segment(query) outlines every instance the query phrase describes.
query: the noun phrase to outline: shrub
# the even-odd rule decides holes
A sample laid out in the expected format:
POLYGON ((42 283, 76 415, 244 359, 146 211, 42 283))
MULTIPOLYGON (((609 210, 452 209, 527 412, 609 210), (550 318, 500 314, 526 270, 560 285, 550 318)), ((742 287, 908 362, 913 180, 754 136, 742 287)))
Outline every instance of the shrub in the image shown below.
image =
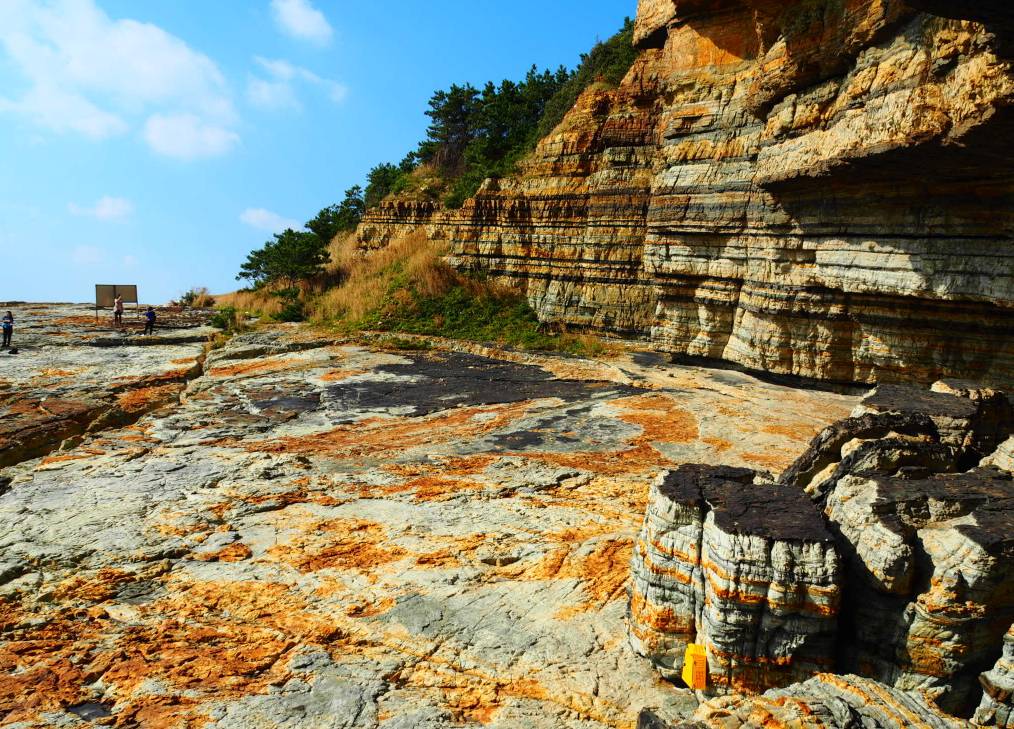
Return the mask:
POLYGON ((178 298, 177 304, 183 306, 195 308, 212 308, 215 304, 215 298, 211 296, 206 287, 193 287, 178 298))

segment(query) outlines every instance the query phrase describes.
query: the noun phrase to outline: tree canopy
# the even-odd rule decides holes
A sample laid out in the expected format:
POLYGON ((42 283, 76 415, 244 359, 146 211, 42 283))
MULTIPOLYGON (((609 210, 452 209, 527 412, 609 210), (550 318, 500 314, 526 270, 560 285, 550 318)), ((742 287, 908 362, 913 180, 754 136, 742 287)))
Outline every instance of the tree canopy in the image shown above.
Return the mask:
POLYGON ((330 258, 326 243, 315 232, 287 230, 274 236, 274 240, 267 242, 262 248, 252 251, 242 266, 236 279, 248 279, 257 287, 281 283, 292 288, 298 281, 307 279, 322 273, 330 258))
POLYGON ((431 98, 426 113, 430 120, 425 140, 397 166, 390 163, 379 164, 370 171, 365 197, 367 207, 374 207, 388 195, 402 191, 407 177, 420 164, 431 165, 449 185, 444 202, 451 207, 459 206, 478 189, 484 179, 512 174, 519 160, 556 127, 584 90, 594 83, 618 84, 638 56, 633 44, 633 22, 628 17, 619 32, 605 42, 597 43, 589 53, 581 55, 581 64, 572 72, 562 66, 555 71, 531 68, 521 81, 487 82, 480 90, 468 83, 436 91, 431 98))

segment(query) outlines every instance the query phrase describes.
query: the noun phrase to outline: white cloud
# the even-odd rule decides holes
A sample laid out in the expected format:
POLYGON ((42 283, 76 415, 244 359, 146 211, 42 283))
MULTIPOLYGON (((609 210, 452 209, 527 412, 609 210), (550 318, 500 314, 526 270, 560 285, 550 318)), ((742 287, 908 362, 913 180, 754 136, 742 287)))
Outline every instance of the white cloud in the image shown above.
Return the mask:
POLYGON ((185 160, 222 155, 229 151, 240 141, 239 136, 228 128, 207 123, 199 116, 192 114, 177 114, 173 115, 155 114, 148 119, 144 128, 144 138, 152 149, 159 154, 185 160))
POLYGON ((0 50, 20 73, 28 88, 20 95, 0 97, 0 112, 20 114, 36 127, 59 133, 75 132, 93 140, 122 135, 152 114, 191 115, 201 117, 203 125, 230 128, 237 120, 225 78, 211 58, 191 48, 184 41, 154 25, 129 19, 113 20, 91 0, 1 0, 4 20, 0 27, 0 50))
POLYGON ((319 45, 326 45, 331 39, 333 31, 325 16, 307 0, 271 0, 271 5, 276 22, 282 31, 291 36, 303 40, 307 40, 319 45))
POLYGON ((305 68, 294 65, 282 59, 267 59, 259 56, 254 58, 255 62, 271 79, 264 79, 253 75, 248 79, 247 96, 250 102, 256 106, 268 109, 299 109, 300 105, 293 87, 294 83, 298 82, 315 87, 323 91, 332 102, 339 103, 345 99, 348 93, 347 87, 340 83, 320 76, 305 68))
POLYGON ((133 204, 127 199, 118 197, 104 196, 98 200, 94 206, 83 207, 71 202, 68 206, 69 211, 76 215, 92 217, 102 221, 115 222, 121 222, 127 219, 133 212, 133 204))
POLYGON ((73 250, 71 256, 74 263, 80 265, 96 265, 102 263, 105 257, 105 252, 101 249, 97 247, 89 245, 78 245, 73 250))
POLYGON ((122 259, 122 263, 123 267, 128 268, 133 268, 137 265, 138 261, 137 257, 133 255, 125 255, 122 259))
POLYGON ((248 208, 241 213, 239 218, 241 222, 251 227, 271 233, 278 233, 290 228, 298 231, 303 227, 298 221, 286 218, 272 211, 261 208, 248 208))

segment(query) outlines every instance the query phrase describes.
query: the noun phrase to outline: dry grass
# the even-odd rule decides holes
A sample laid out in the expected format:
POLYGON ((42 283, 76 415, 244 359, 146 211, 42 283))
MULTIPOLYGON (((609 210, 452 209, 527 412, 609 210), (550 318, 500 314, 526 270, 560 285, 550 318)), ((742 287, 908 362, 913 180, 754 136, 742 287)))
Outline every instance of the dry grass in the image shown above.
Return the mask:
POLYGON ((232 307, 239 311, 254 312, 267 316, 279 313, 285 304, 279 297, 272 296, 268 291, 239 291, 232 293, 215 296, 217 307, 232 307))
MULTIPOLYGON (((385 247, 369 251, 358 250, 354 235, 336 238, 331 244, 332 268, 341 283, 324 291, 310 300, 306 311, 311 319, 357 322, 376 310, 387 298, 398 280, 411 282, 415 293, 425 297, 440 296, 456 285, 460 285, 466 280, 441 259, 446 247, 444 243, 430 241, 421 229, 404 238, 394 241, 385 247)), ((397 300, 404 291, 396 291, 394 297, 397 303, 404 304, 408 302, 397 300)))

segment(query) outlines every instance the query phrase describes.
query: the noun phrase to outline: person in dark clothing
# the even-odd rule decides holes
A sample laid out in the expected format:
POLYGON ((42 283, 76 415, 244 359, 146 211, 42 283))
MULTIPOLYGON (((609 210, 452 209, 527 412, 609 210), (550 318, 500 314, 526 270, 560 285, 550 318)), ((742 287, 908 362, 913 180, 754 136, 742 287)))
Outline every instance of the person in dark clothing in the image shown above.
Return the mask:
POLYGON ((8 310, 2 320, 2 348, 10 348, 13 334, 14 322, 14 318, 12 312, 8 310))
POLYGON ((145 315, 146 322, 144 330, 144 335, 153 335, 154 333, 156 318, 156 314, 152 306, 148 306, 145 315))

